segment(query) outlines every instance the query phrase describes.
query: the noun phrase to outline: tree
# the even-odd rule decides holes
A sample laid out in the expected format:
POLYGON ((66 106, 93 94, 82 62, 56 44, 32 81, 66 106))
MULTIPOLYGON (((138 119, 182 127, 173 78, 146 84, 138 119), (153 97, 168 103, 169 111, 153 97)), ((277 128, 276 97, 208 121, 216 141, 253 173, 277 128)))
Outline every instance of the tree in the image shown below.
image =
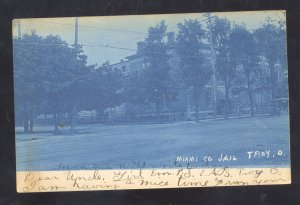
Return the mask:
POLYGON ((180 64, 183 75, 183 79, 185 84, 189 89, 190 86, 193 90, 193 96, 195 107, 195 116, 197 122, 199 118, 199 113, 200 97, 202 88, 207 84, 210 79, 212 72, 207 61, 204 56, 203 52, 204 46, 203 41, 205 38, 205 32, 202 26, 198 20, 192 20, 190 19, 178 24, 179 31, 177 37, 177 44, 176 49, 181 62, 180 64))
POLYGON ((259 64, 260 60, 258 49, 258 45, 256 40, 254 34, 249 31, 244 25, 236 25, 233 29, 230 38, 230 45, 232 45, 232 53, 236 63, 242 66, 246 80, 246 89, 248 94, 250 105, 250 110, 251 116, 254 116, 253 93, 256 88, 256 86, 259 82, 260 78, 259 76, 260 70, 259 64))
POLYGON ((32 131, 34 114, 48 114, 52 113, 54 118, 55 132, 58 132, 58 122, 57 118, 63 113, 67 113, 71 116, 74 111, 72 109, 78 102, 81 99, 83 78, 86 66, 86 57, 82 52, 81 47, 69 47, 67 43, 58 36, 51 36, 43 37, 36 35, 34 32, 30 35, 25 35, 21 38, 14 39, 14 61, 15 87, 17 99, 15 104, 19 105, 22 101, 24 105, 24 132, 32 131), (29 104, 30 116, 28 118, 28 106, 29 104), (39 113, 36 112, 38 109, 39 113))
POLYGON ((139 107, 146 104, 147 100, 146 85, 146 80, 145 71, 141 70, 142 71, 129 73, 129 75, 125 77, 124 92, 125 100, 129 109, 129 114, 131 118, 135 118, 135 113, 133 109, 130 109, 132 104, 134 106, 139 106, 139 107))
POLYGON ((47 46, 47 52, 45 53, 44 62, 45 68, 43 74, 43 79, 47 86, 45 92, 46 95, 45 98, 47 102, 54 117, 55 122, 55 131, 57 134, 58 128, 58 123, 60 116, 64 113, 68 113, 71 130, 73 133, 75 125, 75 120, 77 113, 77 107, 78 107, 84 91, 85 76, 88 70, 86 66, 86 61, 87 57, 83 54, 82 50, 79 46, 75 47, 68 46, 66 42, 62 41, 59 36, 47 36, 44 41, 47 46))
POLYGON ((120 105, 124 101, 123 92, 123 76, 120 70, 112 68, 109 64, 109 62, 105 62, 104 64, 96 68, 91 70, 87 79, 86 86, 86 100, 87 98, 86 107, 89 109, 93 110, 93 109, 97 110, 97 120, 104 120, 104 111, 108 108, 112 108, 120 105))
POLYGON ((43 82, 40 71, 44 69, 43 62, 43 54, 45 51, 44 45, 40 45, 43 43, 43 38, 39 36, 33 31, 31 35, 26 34, 20 38, 19 37, 14 39, 14 45, 13 49, 14 55, 14 71, 15 93, 15 107, 23 113, 17 114, 23 121, 24 132, 33 132, 33 123, 34 115, 35 111, 40 104, 40 100, 44 89, 43 82), (37 44, 31 44, 32 42, 37 44))
POLYGON ((236 65, 236 61, 233 59, 234 57, 233 53, 235 48, 232 48, 232 44, 234 39, 232 37, 232 25, 230 21, 226 19, 221 19, 217 17, 214 20, 212 28, 212 32, 213 36, 212 36, 214 44, 217 48, 217 65, 218 77, 220 77, 222 81, 223 80, 225 87, 225 119, 229 118, 228 117, 229 111, 229 93, 232 82, 235 76, 236 65))
POLYGON ((83 52, 82 48, 79 44, 75 46, 70 50, 71 52, 69 56, 66 60, 70 61, 69 62, 69 71, 66 71, 71 73, 71 78, 69 79, 69 83, 64 90, 64 97, 66 98, 67 102, 67 103, 71 109, 69 110, 70 120, 70 127, 72 132, 74 132, 76 124, 76 118, 78 110, 83 107, 86 102, 86 98, 83 98, 84 94, 86 91, 86 87, 87 77, 91 69, 92 69, 96 66, 92 65, 87 67, 87 57, 83 52))
POLYGON ((262 26, 254 31, 255 36, 258 41, 259 50, 261 55, 265 57, 269 65, 270 73, 270 85, 272 97, 273 99, 281 96, 277 96, 276 87, 278 87, 277 83, 276 70, 276 64, 280 64, 283 68, 287 70, 287 64, 286 59, 287 61, 286 42, 286 29, 283 21, 277 22, 269 18, 262 26))
POLYGON ((148 101, 155 104, 158 117, 160 116, 161 108, 164 103, 165 105, 167 101, 172 101, 177 93, 172 86, 174 85, 173 80, 170 74, 171 67, 168 62, 169 58, 167 44, 163 41, 166 36, 166 31, 167 27, 164 21, 162 21, 154 27, 150 27, 148 31, 148 35, 145 41, 144 55, 144 59, 146 67, 144 72, 145 76, 145 90, 147 94, 148 101))

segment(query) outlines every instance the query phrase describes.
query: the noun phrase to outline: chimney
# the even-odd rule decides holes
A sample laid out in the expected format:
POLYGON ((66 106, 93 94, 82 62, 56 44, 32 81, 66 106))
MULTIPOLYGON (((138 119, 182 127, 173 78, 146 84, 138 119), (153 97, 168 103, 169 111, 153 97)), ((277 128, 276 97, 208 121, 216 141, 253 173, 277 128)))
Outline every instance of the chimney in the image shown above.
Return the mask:
POLYGON ((145 42, 141 41, 137 42, 137 54, 139 54, 143 53, 145 46, 145 42))
POLYGON ((168 41, 169 46, 170 45, 174 45, 175 43, 175 32, 169 32, 167 33, 168 41))

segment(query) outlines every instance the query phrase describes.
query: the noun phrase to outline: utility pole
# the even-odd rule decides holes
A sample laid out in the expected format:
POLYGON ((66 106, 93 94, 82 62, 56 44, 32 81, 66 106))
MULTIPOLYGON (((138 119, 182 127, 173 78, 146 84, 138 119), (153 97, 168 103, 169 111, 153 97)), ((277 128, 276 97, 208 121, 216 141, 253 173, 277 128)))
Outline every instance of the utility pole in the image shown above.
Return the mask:
POLYGON ((76 48, 78 44, 78 17, 75 17, 75 37, 74 44, 76 48))
POLYGON ((18 20, 18 38, 21 39, 21 20, 18 20))
POLYGON ((216 65, 215 67, 216 61, 216 55, 213 44, 212 31, 212 25, 210 13, 209 12, 207 16, 208 20, 209 27, 210 39, 210 46, 212 58, 211 57, 211 62, 213 70, 212 81, 213 79, 213 87, 212 98, 213 114, 213 118, 216 119, 217 117, 217 111, 216 106, 217 108, 217 93, 216 76, 216 65))
MULTIPOLYGON (((77 108, 76 103, 75 101, 72 107, 71 116, 71 132, 73 133, 75 131, 75 127, 77 114, 77 108)), ((74 33, 75 31, 74 36, 75 34, 74 42, 74 46, 77 51, 78 45, 78 17, 75 17, 75 24, 74 33)))

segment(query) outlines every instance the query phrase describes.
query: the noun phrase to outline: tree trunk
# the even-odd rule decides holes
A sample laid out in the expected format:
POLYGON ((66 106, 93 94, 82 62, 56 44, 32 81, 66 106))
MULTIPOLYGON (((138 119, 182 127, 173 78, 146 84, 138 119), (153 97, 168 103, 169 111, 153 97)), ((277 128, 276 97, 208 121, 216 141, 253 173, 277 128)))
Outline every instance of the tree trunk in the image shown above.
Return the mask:
POLYGON ((27 133, 29 132, 28 116, 27 109, 27 105, 25 101, 23 105, 24 107, 23 106, 24 110, 24 120, 23 124, 24 128, 24 132, 27 133))
POLYGON ((158 102, 154 103, 156 104, 156 107, 157 117, 160 122, 160 103, 158 102))
POLYGON ((113 108, 108 109, 110 110, 111 123, 114 124, 115 120, 115 110, 113 110, 113 108))
POLYGON ((200 98, 200 87, 195 87, 194 90, 195 88, 194 92, 194 96, 195 108, 195 121, 198 122, 199 120, 199 114, 200 98))
POLYGON ((275 64, 274 64, 270 66, 270 79, 271 83, 270 81, 271 87, 271 100, 275 99, 276 97, 275 89, 276 85, 275 70, 275 64))
POLYGON ((195 121, 198 122, 199 120, 199 97, 195 97, 195 121))
POLYGON ((92 124, 93 122, 93 110, 90 110, 91 118, 90 119, 92 124))
POLYGON ((29 132, 32 133, 33 131, 34 116, 34 110, 33 105, 31 105, 30 114, 29 125, 30 125, 29 129, 30 128, 29 132))
POLYGON ((247 82, 248 86, 247 84, 248 88, 247 86, 248 92, 248 93, 250 104, 250 111, 252 118, 254 115, 254 110, 253 99, 251 87, 250 82, 250 78, 251 77, 247 76, 247 82))
POLYGON ((224 112, 225 110, 225 119, 228 119, 229 109, 229 81, 230 80, 226 79, 225 84, 225 107, 224 112))
POLYGON ((103 119, 104 109, 100 108, 99 107, 96 111, 96 118, 97 122, 99 122, 103 121, 103 119))
POLYGON ((76 124, 76 117, 77 111, 76 106, 73 106, 71 112, 71 124, 70 128, 72 133, 74 133, 76 124))
POLYGON ((55 132, 53 133, 58 134, 58 123, 57 114, 55 113, 53 114, 54 118, 55 132))

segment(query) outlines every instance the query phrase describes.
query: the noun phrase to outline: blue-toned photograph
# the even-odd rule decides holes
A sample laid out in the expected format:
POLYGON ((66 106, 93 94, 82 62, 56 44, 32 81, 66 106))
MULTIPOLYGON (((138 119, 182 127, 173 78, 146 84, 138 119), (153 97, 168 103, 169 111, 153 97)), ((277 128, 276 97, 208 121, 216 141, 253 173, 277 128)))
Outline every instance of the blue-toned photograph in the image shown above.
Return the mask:
POLYGON ((91 17, 17 19, 13 21, 13 48, 16 160, 17 171, 88 170, 174 168, 187 167, 205 168, 220 167, 290 167, 288 77, 286 31, 286 17, 284 11, 259 11, 251 12, 204 13, 91 17))

